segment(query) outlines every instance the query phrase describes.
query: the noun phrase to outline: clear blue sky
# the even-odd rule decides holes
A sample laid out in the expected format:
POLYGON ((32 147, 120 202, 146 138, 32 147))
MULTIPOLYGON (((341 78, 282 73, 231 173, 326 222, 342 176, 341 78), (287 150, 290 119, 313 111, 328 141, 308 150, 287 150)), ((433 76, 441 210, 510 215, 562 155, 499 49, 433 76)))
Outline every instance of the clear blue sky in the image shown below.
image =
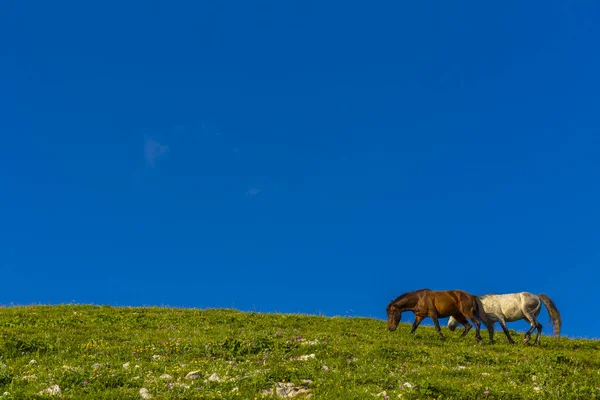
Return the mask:
MULTIPOLYGON (((563 1, 449 4, 445 1, 372 3, 299 1, 146 2, 8 1, 0 5, 0 264, 2 275, 1 304, 61 303, 70 302, 121 305, 161 305, 385 317, 385 305, 398 294, 419 288, 462 289, 478 294, 523 291, 546 293, 555 300, 564 318, 564 334, 600 338, 600 319, 595 313, 599 298, 600 228, 600 5, 592 1, 563 1)), ((545 310, 539 320, 550 334, 545 310)))

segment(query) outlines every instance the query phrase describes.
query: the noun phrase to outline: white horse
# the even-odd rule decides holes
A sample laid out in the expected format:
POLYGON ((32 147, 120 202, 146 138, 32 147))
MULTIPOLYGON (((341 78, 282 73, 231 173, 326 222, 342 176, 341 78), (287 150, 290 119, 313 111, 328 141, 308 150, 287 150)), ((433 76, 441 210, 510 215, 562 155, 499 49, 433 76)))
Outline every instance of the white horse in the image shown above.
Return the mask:
MULTIPOLYGON (((502 294, 498 295, 494 294, 490 294, 479 297, 483 305, 485 311, 488 317, 491 321, 491 325, 487 325, 491 337, 493 337, 494 323, 499 322, 510 344, 515 344, 506 326, 506 322, 513 322, 524 318, 532 326, 526 333, 523 342, 526 343, 531 339, 531 335, 534 329, 537 329, 536 344, 540 344, 540 338, 542 329, 542 325, 537 321, 541 308, 542 301, 547 309, 552 321, 555 334, 559 337, 562 323, 560 314, 553 301, 545 294, 536 295, 526 292, 518 292, 520 293, 502 294)), ((471 325, 466 319, 450 317, 448 323, 448 328, 453 332, 459 324, 465 326, 463 336, 471 329, 471 325)))

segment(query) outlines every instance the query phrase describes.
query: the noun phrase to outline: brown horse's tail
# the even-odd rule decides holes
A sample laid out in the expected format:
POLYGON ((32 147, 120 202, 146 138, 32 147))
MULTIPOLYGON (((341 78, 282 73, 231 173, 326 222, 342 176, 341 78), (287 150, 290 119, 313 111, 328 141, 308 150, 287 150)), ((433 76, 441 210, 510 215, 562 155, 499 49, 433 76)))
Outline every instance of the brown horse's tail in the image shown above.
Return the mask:
POLYGON ((493 325, 494 325, 493 321, 489 319, 485 311, 482 303, 479 297, 474 295, 473 294, 474 305, 476 317, 485 324, 488 329, 493 329, 493 325))
POLYGON ((550 316, 556 336, 560 336, 560 334, 562 323, 561 317, 559 312, 556 306, 552 300, 547 295, 543 294, 539 294, 538 296, 543 303, 546 307, 550 316))

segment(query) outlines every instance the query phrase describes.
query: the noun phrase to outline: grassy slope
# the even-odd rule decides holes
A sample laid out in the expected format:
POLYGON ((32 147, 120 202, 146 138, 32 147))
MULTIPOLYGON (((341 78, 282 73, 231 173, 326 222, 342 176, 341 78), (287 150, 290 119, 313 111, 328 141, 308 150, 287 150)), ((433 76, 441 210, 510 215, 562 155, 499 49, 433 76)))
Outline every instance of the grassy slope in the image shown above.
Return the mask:
POLYGON ((383 321, 361 318, 330 318, 314 316, 247 313, 230 310, 206 310, 159 308, 120 308, 64 305, 0 308, 0 349, 2 353, 0 368, 0 393, 11 393, 0 398, 35 399, 39 391, 54 384, 60 385, 65 399, 139 399, 139 389, 145 386, 155 399, 195 399, 199 398, 260 399, 262 390, 282 381, 298 383, 309 378, 314 399, 366 399, 384 391, 392 398, 570 398, 600 398, 600 345, 598 341, 543 337, 541 347, 521 344, 522 334, 512 333, 518 345, 509 346, 502 332, 496 332, 496 344, 476 345, 472 331, 467 338, 459 338, 459 333, 443 330, 448 340, 441 341, 430 327, 420 327, 416 336, 410 336, 408 324, 401 324, 395 333, 388 332, 383 321), (185 374, 194 370, 201 371, 201 378, 195 381, 184 381, 185 374), (219 382, 204 381, 214 372, 227 380, 219 382), (170 386, 158 377, 169 373, 173 378, 170 386), (304 361, 293 359, 305 354, 315 354, 315 358, 304 361), (412 384, 413 388, 401 388, 404 382, 412 384), (122 367, 129 362, 131 368, 122 367))

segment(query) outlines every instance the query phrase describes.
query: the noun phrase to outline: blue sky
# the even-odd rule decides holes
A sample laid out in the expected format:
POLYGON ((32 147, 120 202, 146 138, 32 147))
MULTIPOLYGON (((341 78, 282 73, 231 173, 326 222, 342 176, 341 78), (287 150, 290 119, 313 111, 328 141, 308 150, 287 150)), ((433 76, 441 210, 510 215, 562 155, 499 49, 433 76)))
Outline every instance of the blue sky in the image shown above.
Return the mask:
MULTIPOLYGON (((524 291, 549 294, 562 311, 566 335, 600 337, 600 320, 590 311, 597 303, 600 256, 600 125, 597 114, 600 109, 600 6, 594 2, 516 2, 508 3, 388 2, 378 3, 297 1, 145 2, 7 2, 0 6, 0 188, 0 267, 3 278, 0 304, 63 303, 70 302, 121 305, 159 305, 384 317, 387 302, 401 293, 423 287, 466 290, 476 294, 524 291)), ((539 321, 551 332, 545 310, 539 321)))

